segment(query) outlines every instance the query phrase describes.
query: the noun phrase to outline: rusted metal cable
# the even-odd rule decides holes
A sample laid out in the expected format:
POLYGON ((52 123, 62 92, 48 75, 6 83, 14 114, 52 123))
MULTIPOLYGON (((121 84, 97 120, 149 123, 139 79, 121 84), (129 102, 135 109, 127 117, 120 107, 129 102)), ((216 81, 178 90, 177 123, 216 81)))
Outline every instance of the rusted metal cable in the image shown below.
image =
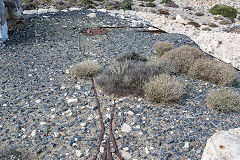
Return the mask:
POLYGON ((102 158, 102 160, 107 160, 107 149, 108 145, 107 147, 107 142, 105 142, 104 150, 102 158))
POLYGON ((111 117, 109 127, 109 133, 111 141, 115 151, 116 156, 121 160, 125 160, 124 159, 119 152, 116 142, 115 138, 113 133, 112 126, 114 115, 116 105, 115 102, 114 102, 112 106, 111 115, 111 117))
POLYGON ((113 160, 112 153, 110 150, 110 144, 108 140, 106 141, 107 145, 107 150, 108 160, 113 160))
POLYGON ((100 102, 99 101, 98 96, 95 85, 93 77, 91 77, 92 87, 93 87, 94 95, 96 102, 96 103, 98 110, 99 118, 101 129, 101 131, 100 136, 98 141, 97 152, 93 159, 94 160, 98 159, 97 158, 97 156, 100 151, 100 147, 103 140, 104 135, 105 131, 105 127, 104 126, 102 114, 100 106, 100 102))

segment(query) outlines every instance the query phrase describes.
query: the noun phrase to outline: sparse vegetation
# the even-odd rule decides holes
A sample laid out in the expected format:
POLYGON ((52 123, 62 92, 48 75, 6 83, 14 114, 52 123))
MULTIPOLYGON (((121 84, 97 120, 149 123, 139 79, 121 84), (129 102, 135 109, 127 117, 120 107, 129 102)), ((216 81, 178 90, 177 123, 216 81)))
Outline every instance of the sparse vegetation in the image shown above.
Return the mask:
POLYGON ((70 73, 74 76, 81 78, 93 77, 99 73, 102 69, 102 68, 96 61, 90 60, 86 60, 82 62, 73 66, 70 70, 70 73))
POLYGON ((179 68, 175 66, 167 60, 161 59, 153 59, 155 60, 150 60, 146 62, 147 67, 149 67, 151 72, 151 75, 154 75, 163 74, 163 73, 172 75, 177 73, 179 72, 179 68))
POLYGON ((206 55, 199 49, 188 45, 184 45, 178 48, 174 49, 173 49, 168 52, 167 52, 160 58, 167 59, 171 62, 171 63, 179 68, 179 73, 188 73, 189 68, 194 64, 195 60, 199 59, 200 58, 206 58, 206 55))
POLYGON ((34 159, 32 154, 30 157, 30 154, 26 152, 16 148, 10 147, 4 147, 0 149, 0 159, 3 160, 30 160, 34 159))
POLYGON ((22 2, 22 6, 24 10, 28 10, 35 9, 37 7, 37 3, 33 0, 23 0, 22 2))
POLYGON ((149 2, 154 2, 156 0, 139 0, 137 1, 149 2))
POLYGON ((146 4, 146 7, 155 7, 157 6, 153 3, 150 2, 146 4))
POLYGON ((130 60, 135 61, 144 61, 142 62, 147 61, 147 58, 138 54, 134 52, 129 52, 131 53, 127 53, 119 55, 116 59, 117 62, 122 62, 130 60))
POLYGON ((238 13, 237 9, 236 9, 233 7, 221 4, 217 4, 213 6, 209 11, 211 14, 216 15, 221 15, 225 17, 232 18, 236 18, 238 13))
POLYGON ((201 29, 203 30, 201 31, 211 31, 211 28, 207 27, 205 27, 201 29))
POLYGON ((227 25, 232 24, 232 21, 230 20, 220 20, 218 23, 222 25, 227 25))
POLYGON ((164 2, 164 4, 171 3, 173 1, 171 0, 163 0, 159 3, 163 4, 164 2))
POLYGON ((239 111, 240 109, 240 94, 236 92, 226 89, 216 89, 218 90, 214 90, 208 95, 207 100, 207 105, 212 108, 221 111, 226 112, 239 111))
POLYGON ((165 74, 162 74, 151 79, 149 82, 145 83, 144 87, 144 91, 145 97, 151 101, 157 102, 160 103, 169 103, 177 101, 182 97, 185 92, 185 87, 187 86, 176 77, 165 74))
POLYGON ((226 64, 222 62, 219 62, 215 60, 208 58, 206 59, 200 59, 196 60, 194 64, 192 66, 189 71, 189 75, 194 78, 199 79, 206 81, 209 81, 216 84, 225 86, 229 86, 233 85, 237 78, 237 73, 235 69, 229 64, 226 64))
POLYGON ((79 7, 80 6, 86 8, 95 8, 96 6, 96 4, 91 0, 81 0, 77 3, 79 7))
POLYGON ((213 23, 208 23, 207 25, 210 27, 214 28, 219 27, 217 24, 213 23))
POLYGON ((196 12, 195 15, 198 16, 204 16, 204 13, 200 12, 196 12))
POLYGON ((132 0, 123 0, 119 7, 119 9, 128 10, 132 10, 132 0))
POLYGON ((164 42, 157 42, 153 45, 153 49, 157 54, 157 56, 161 57, 163 54, 171 50, 172 48, 173 50, 173 45, 171 43, 163 41, 164 42))

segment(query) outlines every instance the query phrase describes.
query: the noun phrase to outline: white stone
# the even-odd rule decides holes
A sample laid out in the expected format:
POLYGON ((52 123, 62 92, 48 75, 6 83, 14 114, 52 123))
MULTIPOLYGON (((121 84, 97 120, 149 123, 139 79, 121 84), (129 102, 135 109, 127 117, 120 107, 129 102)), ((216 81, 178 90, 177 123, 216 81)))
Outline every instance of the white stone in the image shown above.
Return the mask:
POLYGON ((121 155, 124 157, 122 158, 129 159, 132 157, 130 153, 123 150, 121 150, 121 155))
POLYGON ((105 9, 98 9, 97 11, 106 13, 108 11, 105 9))
POLYGON ((48 13, 48 9, 45 9, 41 8, 37 10, 39 11, 36 13, 41 14, 48 13))
POLYGON ((35 14, 39 11, 35 10, 25 10, 24 9, 23 14, 29 14, 27 15, 35 14))
POLYGON ((100 147, 100 152, 103 153, 104 151, 104 147, 100 147))
POLYGON ((83 155, 83 154, 80 150, 76 150, 75 153, 77 157, 82 157, 83 155))
POLYGON ((224 160, 222 159, 230 160, 239 160, 240 158, 240 128, 234 128, 236 129, 231 129, 228 131, 221 131, 217 132, 211 137, 207 140, 207 143, 202 156, 202 160, 224 160))
POLYGON ((96 17, 96 13, 91 13, 87 15, 89 16, 88 17, 92 18, 96 17))
POLYGON ((124 151, 128 151, 129 149, 129 147, 124 147, 123 149, 124 151))
POLYGON ((187 22, 178 14, 176 17, 176 21, 180 24, 187 24, 187 22))
POLYGON ((68 9, 70 10, 68 11, 76 11, 80 10, 80 8, 72 7, 68 9))
POLYGON ((150 152, 146 146, 145 148, 145 153, 147 154, 151 153, 150 152))
POLYGON ((56 138, 60 137, 60 133, 59 132, 55 132, 53 133, 55 138, 56 138))
POLYGON ((45 122, 40 122, 40 125, 44 125, 48 123, 45 122))
POLYGON ((124 123, 121 128, 121 131, 124 132, 128 133, 131 132, 132 129, 131 128, 128 124, 124 123))
POLYGON ((34 137, 36 136, 36 130, 34 130, 31 132, 31 136, 34 137))
POLYGON ((39 99, 34 102, 37 103, 37 104, 41 102, 41 100, 39 99))
POLYGON ((86 123, 80 123, 81 128, 82 127, 85 127, 86 125, 86 123))
POLYGON ((66 101, 69 103, 73 103, 78 101, 78 99, 76 98, 71 98, 66 101))
POLYGON ((189 142, 185 142, 184 147, 186 149, 188 149, 190 146, 189 142))
POLYGON ((130 111, 127 112, 129 116, 134 116, 134 112, 130 111))

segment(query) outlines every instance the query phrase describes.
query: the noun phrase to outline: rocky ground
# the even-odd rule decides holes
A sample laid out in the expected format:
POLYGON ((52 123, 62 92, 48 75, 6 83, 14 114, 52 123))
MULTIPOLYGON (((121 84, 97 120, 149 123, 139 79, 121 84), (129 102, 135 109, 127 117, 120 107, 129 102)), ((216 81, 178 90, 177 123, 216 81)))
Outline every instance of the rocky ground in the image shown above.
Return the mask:
MULTIPOLYGON (((0 103, 1 107, 0 114, 0 136, 1 146, 14 146, 37 157, 31 159, 52 160, 58 160, 92 159, 96 152, 97 140, 100 133, 100 127, 93 93, 91 89, 91 83, 87 80, 74 79, 67 73, 70 66, 85 59, 93 59, 98 61, 105 67, 116 62, 113 60, 122 53, 134 52, 150 58, 153 54, 152 45, 157 41, 169 41, 176 47, 185 44, 199 46, 183 34, 154 34, 138 31, 143 29, 131 28, 108 29, 108 36, 80 37, 80 49, 79 44, 78 28, 107 25, 112 26, 133 26, 132 21, 111 16, 108 13, 86 10, 68 12, 59 12, 55 14, 45 14, 30 18, 10 35, 10 39, 0 51, 0 103)), ((191 79, 185 76, 179 76, 188 84, 186 96, 176 105, 163 105, 153 104, 142 98, 128 97, 118 100, 114 125, 114 132, 119 148, 126 159, 139 160, 147 159, 151 160, 170 159, 200 159, 208 138, 218 130, 225 130, 240 127, 239 113, 225 114, 208 108, 206 104, 206 97, 210 90, 221 87, 210 83, 191 79)), ((109 122, 109 116, 112 103, 112 99, 99 91, 105 125, 109 122)), ((240 93, 240 82, 231 88, 240 93)), ((148 23, 143 22, 133 25, 150 27, 148 23)), ((105 134, 105 139, 109 136, 105 134)))

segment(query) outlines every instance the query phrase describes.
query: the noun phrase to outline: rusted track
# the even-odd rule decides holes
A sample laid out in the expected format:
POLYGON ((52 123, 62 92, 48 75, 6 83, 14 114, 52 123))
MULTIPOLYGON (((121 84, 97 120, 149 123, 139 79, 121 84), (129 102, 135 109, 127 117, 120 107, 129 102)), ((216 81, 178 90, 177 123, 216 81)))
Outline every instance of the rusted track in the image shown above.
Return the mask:
POLYGON ((121 160, 125 160, 124 159, 119 152, 116 142, 115 138, 113 133, 112 126, 114 115, 116 105, 114 101, 114 104, 112 105, 111 116, 109 127, 109 133, 111 141, 115 151, 116 156, 121 160))
POLYGON ((91 77, 92 86, 94 91, 94 98, 95 96, 96 103, 98 110, 99 118, 100 122, 101 130, 100 136, 98 141, 97 152, 93 159, 94 160, 98 159, 97 158, 97 156, 100 151, 100 147, 103 140, 104 135, 105 131, 105 127, 104 126, 102 114, 100 106, 100 102, 99 101, 98 96, 95 85, 93 77, 91 77))
POLYGON ((108 159, 111 160, 113 160, 112 153, 110 150, 110 144, 108 140, 106 140, 107 146, 108 159))

